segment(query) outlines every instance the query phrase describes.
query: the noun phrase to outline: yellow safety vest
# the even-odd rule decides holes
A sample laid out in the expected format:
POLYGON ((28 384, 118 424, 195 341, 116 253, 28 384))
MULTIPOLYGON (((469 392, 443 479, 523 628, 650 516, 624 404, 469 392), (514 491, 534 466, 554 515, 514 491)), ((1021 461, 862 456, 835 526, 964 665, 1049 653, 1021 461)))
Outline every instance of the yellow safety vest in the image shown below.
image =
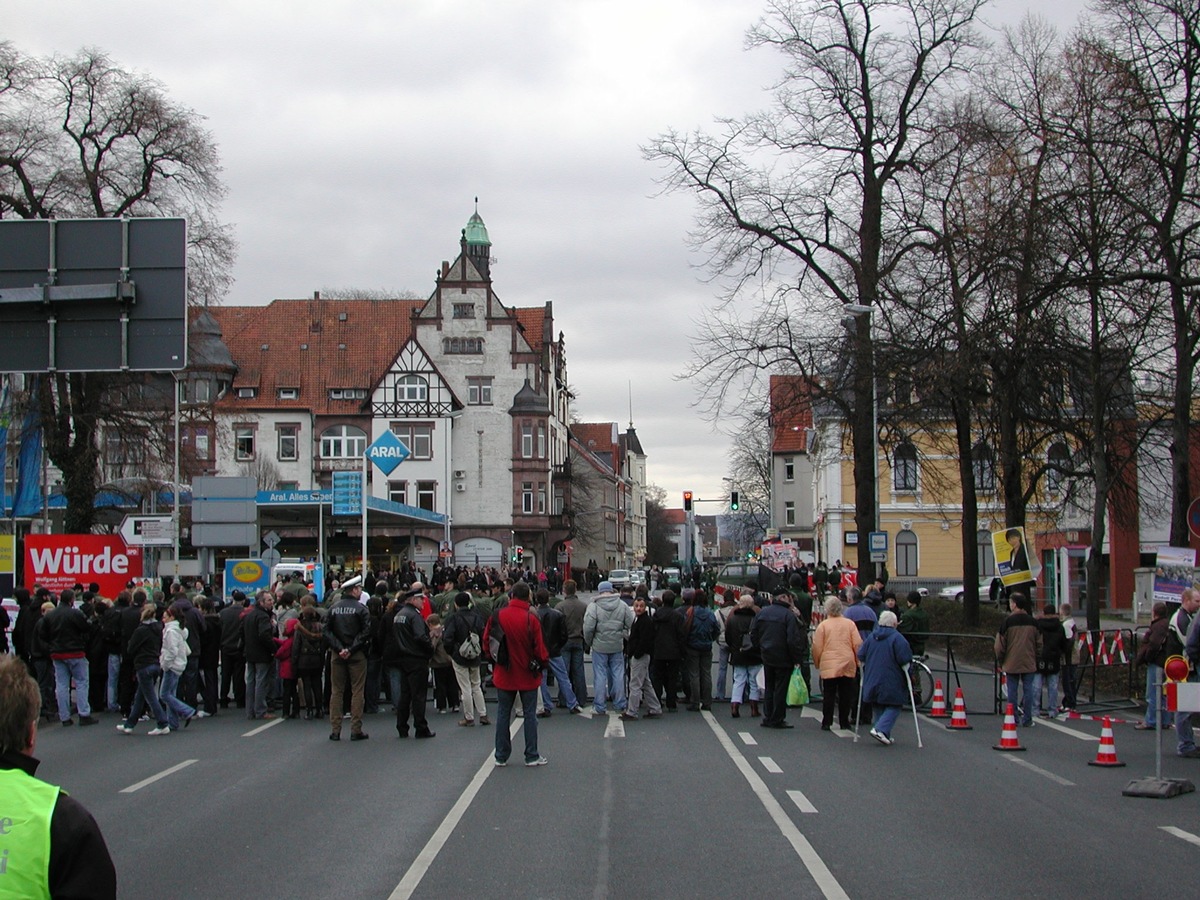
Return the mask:
POLYGON ((0 898, 49 898, 50 826, 60 789, 16 769, 0 769, 0 898))

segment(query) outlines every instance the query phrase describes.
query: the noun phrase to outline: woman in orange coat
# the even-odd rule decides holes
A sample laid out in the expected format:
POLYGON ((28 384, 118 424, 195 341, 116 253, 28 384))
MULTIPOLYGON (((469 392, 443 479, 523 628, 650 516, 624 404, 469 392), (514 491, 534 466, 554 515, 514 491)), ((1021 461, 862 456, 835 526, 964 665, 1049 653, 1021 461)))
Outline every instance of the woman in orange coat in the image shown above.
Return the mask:
POLYGON ((855 678, 857 670, 857 650, 863 641, 855 623, 842 615, 844 604, 836 597, 829 597, 824 604, 826 618, 816 628, 812 648, 813 663, 819 668, 822 681, 823 701, 821 730, 831 730, 835 701, 837 705, 839 727, 844 730, 851 728, 850 721, 855 699, 855 678))

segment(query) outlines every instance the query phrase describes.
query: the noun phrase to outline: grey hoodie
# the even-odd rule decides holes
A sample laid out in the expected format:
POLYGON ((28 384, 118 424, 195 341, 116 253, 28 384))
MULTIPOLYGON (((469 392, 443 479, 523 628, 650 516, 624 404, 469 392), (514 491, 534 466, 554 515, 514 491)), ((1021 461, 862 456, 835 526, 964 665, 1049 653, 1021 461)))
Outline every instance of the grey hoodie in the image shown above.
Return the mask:
POLYGON ((606 593, 598 596, 588 605, 584 618, 583 634, 585 645, 590 646, 592 652, 611 653, 621 652, 623 648, 623 640, 629 636, 634 619, 633 609, 614 593, 606 593))

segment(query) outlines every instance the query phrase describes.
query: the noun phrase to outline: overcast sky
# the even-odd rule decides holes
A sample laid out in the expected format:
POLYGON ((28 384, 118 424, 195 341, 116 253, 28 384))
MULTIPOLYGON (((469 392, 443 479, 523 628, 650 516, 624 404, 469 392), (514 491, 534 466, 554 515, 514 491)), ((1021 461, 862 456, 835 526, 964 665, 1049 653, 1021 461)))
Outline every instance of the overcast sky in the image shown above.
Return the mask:
MULTIPOLYGON (((159 78, 175 100, 203 114, 220 148, 229 192, 222 217, 235 225, 240 251, 228 304, 253 305, 339 286, 430 293, 440 261, 453 259, 476 196, 493 243, 495 291, 507 305, 532 306, 553 300, 556 328, 565 333, 577 419, 594 421, 633 422, 649 458, 649 480, 668 490, 668 505, 679 506, 684 488, 705 499, 722 497, 730 441, 693 409, 694 389, 677 378, 691 350, 695 317, 715 296, 685 241, 695 208, 687 196, 657 196, 658 169, 642 159, 639 148, 667 129, 688 130, 765 106, 765 88, 780 70, 777 54, 743 50, 744 33, 765 7, 754 0, 217 0, 183 3, 110 0, 0 0, 0 37, 26 53, 45 55, 98 46, 121 65, 159 78)), ((1085 3, 994 0, 988 20, 1013 23, 1030 8, 1067 27, 1085 3)))

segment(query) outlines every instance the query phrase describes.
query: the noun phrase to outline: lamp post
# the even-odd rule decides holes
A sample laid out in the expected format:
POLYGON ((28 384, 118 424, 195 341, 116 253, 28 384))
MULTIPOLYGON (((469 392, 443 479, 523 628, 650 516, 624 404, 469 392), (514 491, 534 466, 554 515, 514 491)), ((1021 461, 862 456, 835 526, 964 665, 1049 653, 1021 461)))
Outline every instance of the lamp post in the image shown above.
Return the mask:
MULTIPOLYGON (((858 374, 861 370, 861 361, 864 356, 869 368, 863 377, 868 379, 871 396, 871 464, 870 475, 873 489, 871 529, 877 533, 880 529, 878 443, 878 396, 875 365, 875 349, 871 331, 874 307, 860 304, 844 304, 843 309, 848 313, 841 321, 843 326, 854 334, 859 344, 860 358, 855 364, 856 380, 855 396, 858 400, 858 374)), ((859 533, 859 560, 861 569, 864 555, 863 548, 863 536, 859 533)), ((857 448, 858 442, 856 438, 855 443, 856 469, 860 471, 857 448)), ((856 470, 856 530, 861 530, 857 521, 857 474, 856 470)), ((869 559, 869 539, 867 555, 869 559)))

